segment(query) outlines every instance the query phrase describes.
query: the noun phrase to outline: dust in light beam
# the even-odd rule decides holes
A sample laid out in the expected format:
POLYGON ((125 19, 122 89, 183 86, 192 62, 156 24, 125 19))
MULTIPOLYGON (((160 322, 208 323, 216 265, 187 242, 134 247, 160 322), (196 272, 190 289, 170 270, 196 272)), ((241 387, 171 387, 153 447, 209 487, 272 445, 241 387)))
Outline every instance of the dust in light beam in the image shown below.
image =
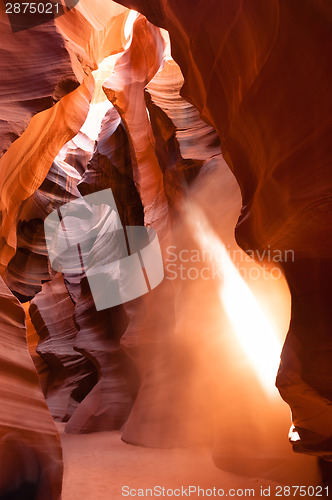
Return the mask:
POLYGON ((278 336, 271 323, 248 285, 242 277, 233 262, 225 246, 215 232, 201 208, 193 202, 187 202, 185 210, 187 220, 193 231, 194 236, 203 251, 209 251, 218 267, 223 278, 219 288, 219 297, 225 312, 244 353, 252 365, 254 371, 264 391, 270 396, 276 395, 275 380, 280 360, 281 346, 278 336))

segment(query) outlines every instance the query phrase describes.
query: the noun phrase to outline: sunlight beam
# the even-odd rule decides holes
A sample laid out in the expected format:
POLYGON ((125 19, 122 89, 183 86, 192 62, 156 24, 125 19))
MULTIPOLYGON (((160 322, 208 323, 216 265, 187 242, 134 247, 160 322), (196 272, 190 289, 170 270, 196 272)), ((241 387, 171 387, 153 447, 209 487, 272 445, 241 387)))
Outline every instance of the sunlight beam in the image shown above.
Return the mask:
POLYGON ((221 272, 223 279, 219 289, 219 297, 236 336, 246 357, 251 363, 261 385, 269 397, 277 393, 275 386, 275 380, 280 360, 281 346, 277 334, 251 290, 238 271, 224 245, 211 226, 203 211, 194 203, 188 201, 186 209, 187 220, 192 227, 194 236, 203 251, 209 251, 221 272))

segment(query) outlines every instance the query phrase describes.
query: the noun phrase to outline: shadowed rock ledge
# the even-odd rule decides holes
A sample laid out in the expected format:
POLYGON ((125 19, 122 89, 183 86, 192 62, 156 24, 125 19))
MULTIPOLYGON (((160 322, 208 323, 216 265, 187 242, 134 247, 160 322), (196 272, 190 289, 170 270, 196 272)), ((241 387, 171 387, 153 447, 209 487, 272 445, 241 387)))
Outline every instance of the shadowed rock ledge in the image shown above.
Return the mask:
POLYGON ((60 441, 53 421, 40 388, 38 377, 34 366, 27 349, 25 318, 24 310, 17 299, 11 293, 0 277, 0 304, 2 313, 0 320, 0 341, 1 345, 0 364, 0 372, 1 384, 0 393, 1 413, 0 436, 0 495, 2 499, 7 494, 9 498, 19 498, 19 491, 26 493, 30 489, 34 494, 32 498, 39 500, 47 498, 51 500, 60 500, 61 496, 62 476, 62 455, 60 441))

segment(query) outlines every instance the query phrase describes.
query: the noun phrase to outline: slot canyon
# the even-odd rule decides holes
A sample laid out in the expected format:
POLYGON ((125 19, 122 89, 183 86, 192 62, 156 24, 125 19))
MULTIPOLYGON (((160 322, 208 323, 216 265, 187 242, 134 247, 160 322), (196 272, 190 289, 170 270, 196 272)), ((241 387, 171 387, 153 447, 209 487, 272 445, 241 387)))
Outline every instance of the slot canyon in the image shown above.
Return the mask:
POLYGON ((332 497, 332 198, 332 69, 332 3, 328 0, 46 0, 0 4, 0 500, 119 500, 126 497, 296 497, 332 497))

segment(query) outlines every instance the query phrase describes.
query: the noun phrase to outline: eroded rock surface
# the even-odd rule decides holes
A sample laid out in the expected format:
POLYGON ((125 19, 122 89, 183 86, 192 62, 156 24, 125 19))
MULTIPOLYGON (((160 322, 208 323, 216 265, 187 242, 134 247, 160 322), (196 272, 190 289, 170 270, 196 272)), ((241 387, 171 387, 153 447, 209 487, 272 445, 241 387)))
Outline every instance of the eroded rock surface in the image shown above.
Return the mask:
MULTIPOLYGON (((0 268, 4 278, 1 311, 3 322, 3 388, 13 387, 9 400, 18 415, 12 421, 3 416, 3 451, 10 454, 0 484, 4 491, 26 483, 39 491, 37 499, 59 498, 62 454, 26 348, 23 310, 6 286, 23 302, 31 300, 30 317, 41 340, 37 349, 48 366, 38 364, 42 386, 54 418, 67 421, 66 432, 79 433, 121 429, 124 442, 150 447, 169 447, 197 443, 211 444, 215 463, 222 468, 236 466, 245 474, 257 475, 257 468, 277 470, 275 459, 287 430, 279 425, 279 408, 267 400, 250 365, 234 340, 235 332, 221 305, 223 278, 212 280, 169 279, 169 249, 187 252, 226 245, 238 252, 233 233, 237 218, 236 239, 247 252, 292 251, 295 258, 281 263, 292 295, 292 316, 277 380, 280 393, 293 410, 293 449, 326 457, 331 455, 331 344, 328 296, 331 243, 328 233, 330 226, 330 179, 331 83, 327 65, 330 10, 325 1, 304 0, 300 8, 293 3, 276 0, 190 2, 181 0, 123 0, 119 2, 147 16, 138 15, 113 2, 80 0, 78 6, 54 22, 13 34, 2 11, 4 67, 14 60, 0 87, 0 132, 2 156, 0 160, 1 217, 0 268), (52 210, 76 198, 111 187, 123 226, 147 225, 157 230, 165 262, 166 278, 155 290, 128 303, 97 312, 85 273, 56 275, 48 260, 42 223, 52 210), (168 55, 167 34, 156 26, 169 30, 174 61, 168 55), (32 426, 30 413, 37 405, 40 417, 32 426), (15 57, 30 45, 31 58, 15 57), (38 484, 37 476, 43 467, 46 480, 38 484), (50 44, 47 60, 41 39, 50 44), (30 400, 22 373, 29 380, 30 400), (257 420, 257 413, 264 415, 262 425, 257 420), (239 184, 225 165, 221 152, 239 184), (19 425, 25 415, 26 429, 19 425), (274 435, 273 447, 268 432, 274 435)), ((111 221, 108 232, 99 233, 89 257, 91 265, 102 266, 118 254, 111 221)), ((262 295, 269 295, 279 312, 277 287, 290 301, 282 278, 275 287, 265 282, 262 295)), ((282 332, 287 328, 288 313, 283 311, 282 332)), ((240 294, 232 300, 245 310, 240 294)), ((198 262, 196 271, 203 272, 204 261, 198 262)), ((183 271, 189 273, 191 263, 187 260, 183 271)), ((101 209, 100 228, 105 221, 101 209)))
POLYGON ((172 45, 172 55, 181 68, 185 81, 181 94, 196 106, 205 120, 214 126, 220 137, 222 151, 241 188, 243 206, 236 230, 237 240, 244 250, 262 249, 294 250, 295 262, 288 262, 283 266, 292 294, 292 319, 278 378, 279 391, 293 409, 293 418, 304 449, 312 450, 313 442, 324 454, 331 452, 330 389, 332 385, 331 373, 330 324, 328 317, 328 283, 330 272, 331 239, 328 235, 331 224, 331 171, 329 167, 331 123, 331 73, 328 62, 331 12, 326 1, 306 1, 299 12, 297 5, 276 0, 269 2, 256 1, 249 4, 238 1, 195 2, 188 6, 186 1, 159 1, 152 3, 147 0, 121 0, 122 4, 140 11, 152 22, 169 31, 172 45), (310 406, 316 408, 308 413, 307 385, 313 390, 310 406))
POLYGON ((37 348, 37 352, 47 364, 49 371, 46 395, 47 404, 54 419, 60 421, 68 421, 79 404, 96 383, 97 377, 93 365, 84 357, 74 349, 76 338, 78 331, 73 319, 74 305, 65 286, 62 274, 57 274, 51 281, 43 284, 42 291, 31 301, 29 311, 32 322, 40 338, 37 348))
POLYGON ((1 75, 0 96, 1 103, 0 126, 0 155, 4 153, 13 141, 19 137, 26 128, 33 115, 51 106, 65 95, 74 90, 92 70, 96 69, 100 61, 105 57, 123 50, 126 41, 123 30, 129 11, 109 0, 105 1, 99 0, 93 3, 83 1, 64 16, 59 17, 53 21, 22 31, 14 32, 4 11, 1 9, 0 18, 1 75))
POLYGON ((47 498, 54 500, 60 500, 62 480, 62 455, 60 441, 53 421, 40 388, 38 377, 34 366, 27 349, 25 318, 24 310, 17 299, 11 293, 0 277, 0 304, 1 308, 0 329, 1 352, 0 357, 0 369, 1 387, 0 391, 1 413, 0 436, 0 495, 11 494, 16 498, 25 491, 34 492, 33 498, 40 500, 47 498))

